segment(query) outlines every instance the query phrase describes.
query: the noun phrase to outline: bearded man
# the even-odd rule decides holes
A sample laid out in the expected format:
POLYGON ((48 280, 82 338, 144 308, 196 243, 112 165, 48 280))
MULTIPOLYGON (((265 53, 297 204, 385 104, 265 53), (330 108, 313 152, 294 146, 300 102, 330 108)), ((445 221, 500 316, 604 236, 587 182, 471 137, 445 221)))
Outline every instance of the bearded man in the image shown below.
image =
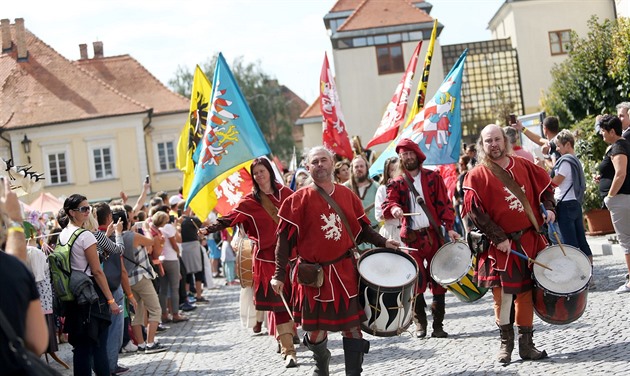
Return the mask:
POLYGON ((401 221, 400 237, 412 249, 409 253, 417 262, 421 278, 418 278, 417 295, 415 302, 414 319, 416 327, 415 335, 419 338, 426 338, 427 330, 426 304, 423 296, 428 284, 433 295, 431 309, 433 317, 433 328, 432 337, 445 338, 449 335, 442 327, 445 314, 445 297, 446 289, 431 278, 428 272, 433 257, 444 242, 441 226, 445 227, 451 239, 459 239, 459 235, 453 228, 455 218, 453 207, 443 180, 437 171, 421 168, 426 157, 417 144, 410 139, 406 138, 400 141, 396 148, 400 161, 401 175, 393 179, 387 186, 387 196, 382 205, 383 214, 386 219, 396 218, 401 221))
POLYGON ((467 215, 477 227, 491 242, 488 250, 478 255, 477 269, 474 280, 479 285, 493 290, 495 320, 500 329, 501 344, 497 361, 505 364, 509 363, 514 346, 514 319, 519 333, 519 356, 525 360, 535 360, 545 358, 548 353, 535 349, 533 341, 533 325, 532 272, 528 262, 514 255, 510 250, 515 250, 533 259, 547 244, 544 236, 538 232, 544 220, 552 223, 555 218, 555 204, 551 179, 544 169, 525 159, 512 156, 507 136, 501 128, 492 123, 482 130, 477 149, 480 154, 480 163, 468 173, 463 183, 464 197, 462 216, 467 215), (542 202, 548 214, 544 219, 540 206, 542 202), (514 318, 511 313, 514 302, 514 318))
POLYGON ((358 196, 362 203, 365 213, 370 221, 372 228, 378 231, 379 223, 375 216, 374 203, 379 184, 373 180, 368 176, 369 168, 367 160, 363 155, 359 154, 351 161, 351 171, 350 178, 344 185, 349 188, 358 196))

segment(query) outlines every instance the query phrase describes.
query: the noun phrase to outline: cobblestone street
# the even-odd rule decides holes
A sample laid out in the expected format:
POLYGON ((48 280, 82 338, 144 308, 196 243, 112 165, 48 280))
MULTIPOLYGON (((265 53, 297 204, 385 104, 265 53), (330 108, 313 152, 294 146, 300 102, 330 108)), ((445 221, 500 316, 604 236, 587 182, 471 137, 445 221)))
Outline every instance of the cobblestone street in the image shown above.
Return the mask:
MULTIPOLYGON (((364 361, 364 375, 494 375, 630 375, 628 360, 630 356, 630 294, 617 294, 613 291, 623 282, 626 271, 622 253, 602 256, 601 245, 593 246, 596 288, 588 293, 588 304, 584 316, 569 325, 549 325, 536 317, 534 321, 536 346, 547 351, 550 358, 540 361, 523 361, 518 357, 518 345, 512 356, 513 362, 503 368, 495 359, 499 344, 498 330, 493 322, 492 299, 489 293, 475 303, 462 303, 448 292, 445 329, 451 335, 446 339, 417 339, 411 336, 412 325, 409 332, 397 337, 382 338, 364 335, 371 343, 371 348, 364 361)), ((313 368, 312 353, 302 346, 298 349, 299 368, 285 369, 273 339, 266 335, 253 336, 250 329, 241 329, 238 314, 240 286, 225 286, 223 278, 214 281, 221 288, 205 291, 210 302, 189 313, 191 320, 184 323, 170 324, 170 329, 159 336, 159 341, 169 347, 169 351, 150 355, 140 354, 121 356, 119 363, 131 368, 127 375, 311 375, 313 368)), ((331 374, 344 375, 344 364, 341 337, 337 332, 329 336, 329 347, 332 353, 331 374)), ((72 353, 69 345, 62 344, 59 356, 72 365, 72 353)), ((64 374, 71 375, 71 371, 63 370, 64 374)), ((62 370, 55 362, 55 368, 62 370)))

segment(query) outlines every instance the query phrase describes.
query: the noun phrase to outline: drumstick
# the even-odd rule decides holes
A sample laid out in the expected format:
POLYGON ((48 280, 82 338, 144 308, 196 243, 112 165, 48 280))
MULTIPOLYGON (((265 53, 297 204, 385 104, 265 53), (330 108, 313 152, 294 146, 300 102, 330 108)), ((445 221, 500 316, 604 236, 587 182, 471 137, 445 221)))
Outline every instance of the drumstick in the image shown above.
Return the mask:
POLYGON ((284 294, 281 290, 280 295, 281 297, 284 305, 288 313, 291 318, 292 321, 295 321, 292 313, 284 296, 284 294))
POLYGON ((539 262, 529 257, 528 256, 514 250, 510 250, 510 252, 527 261, 531 262, 540 266, 551 271, 554 270, 552 269, 546 265, 539 262))
POLYGON ((404 250, 414 251, 418 251, 418 249, 417 248, 413 248, 409 247, 400 246, 397 248, 404 250))
POLYGON ((422 213, 404 213, 401 215, 406 216, 413 216, 422 215, 422 213))
MULTIPOLYGON (((554 224, 552 222, 548 222, 548 224, 556 239, 564 256, 566 256, 566 253, 561 243, 562 243, 560 239, 554 224)), ((546 218, 548 214, 543 204, 541 202, 540 206, 542 211, 546 218)))

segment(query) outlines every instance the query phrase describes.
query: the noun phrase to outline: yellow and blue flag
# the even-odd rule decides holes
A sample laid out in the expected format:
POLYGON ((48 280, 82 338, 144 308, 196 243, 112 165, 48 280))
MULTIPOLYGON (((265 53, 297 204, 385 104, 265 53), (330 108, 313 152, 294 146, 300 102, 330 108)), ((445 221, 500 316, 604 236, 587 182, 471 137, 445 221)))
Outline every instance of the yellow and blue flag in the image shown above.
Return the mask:
POLYGON ((462 132, 461 125, 461 88, 463 76, 464 65, 468 50, 466 49, 459 58, 445 78, 437 92, 418 114, 414 117, 407 128, 392 142, 372 165, 370 169, 370 176, 374 176, 383 172, 384 163, 386 159, 395 155, 395 148, 401 138, 409 138, 416 142, 427 157, 423 165, 437 165, 457 163, 459 158, 462 132))
MULTIPOLYGON (((257 123, 222 54, 219 53, 213 79, 213 87, 208 116, 208 123, 199 145, 192 158, 196 161, 194 176, 186 202, 187 207, 202 190, 207 187, 211 192, 229 175, 230 170, 247 166, 248 162, 257 157, 270 153, 269 147, 257 123)), ((213 193, 208 195, 209 204, 206 215, 217 204, 216 195, 213 193)), ((202 213, 195 211, 201 218, 205 218, 202 213)))
MULTIPOLYGON (((189 197, 189 193, 194 177, 194 173, 197 162, 193 157, 205 132, 208 119, 208 114, 212 92, 212 87, 210 82, 199 66, 197 65, 194 73, 191 94, 191 102, 188 117, 179 138, 177 150, 177 166, 183 173, 182 193, 184 198, 189 197)), ((191 208, 196 214, 205 219, 211 210, 211 202, 210 198, 213 193, 208 187, 204 187, 189 204, 191 208)))

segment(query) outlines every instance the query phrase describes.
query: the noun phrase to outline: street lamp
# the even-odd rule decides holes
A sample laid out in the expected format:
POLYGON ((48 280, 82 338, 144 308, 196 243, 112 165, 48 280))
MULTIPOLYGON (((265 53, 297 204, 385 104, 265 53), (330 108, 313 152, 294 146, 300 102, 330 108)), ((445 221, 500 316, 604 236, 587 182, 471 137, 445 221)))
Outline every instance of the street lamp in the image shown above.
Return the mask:
POLYGON ((31 149, 31 145, 32 141, 28 138, 26 134, 25 133, 24 138, 21 142, 22 145, 24 150, 24 153, 27 154, 27 160, 30 165, 31 161, 30 154, 31 149))
POLYGON ((22 146, 23 146, 24 152, 25 154, 29 154, 31 150, 31 145, 32 141, 28 138, 26 134, 25 133, 24 138, 21 142, 22 146))

